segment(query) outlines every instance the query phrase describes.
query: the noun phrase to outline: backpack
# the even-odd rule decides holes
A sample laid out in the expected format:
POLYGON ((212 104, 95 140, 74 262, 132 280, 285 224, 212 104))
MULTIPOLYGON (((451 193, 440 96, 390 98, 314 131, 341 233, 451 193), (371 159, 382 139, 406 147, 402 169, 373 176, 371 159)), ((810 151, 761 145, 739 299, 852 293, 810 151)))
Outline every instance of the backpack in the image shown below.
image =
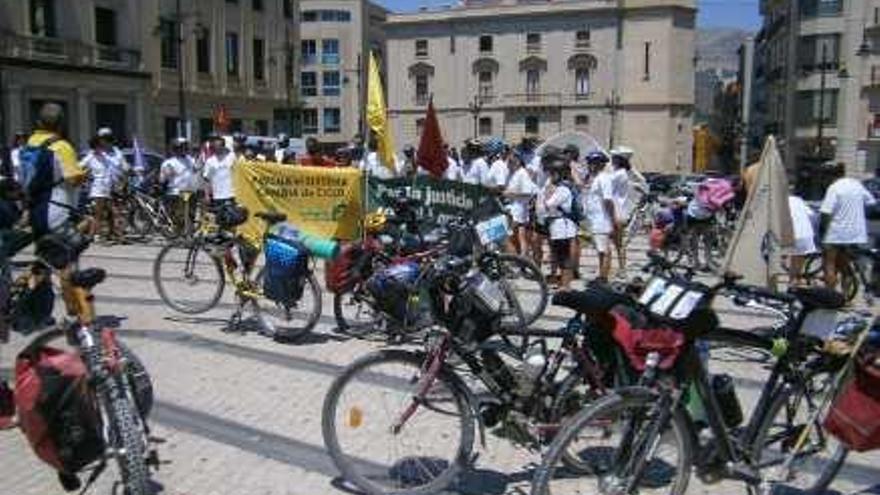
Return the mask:
POLYGON ((19 179, 27 208, 30 213, 30 222, 34 234, 41 235, 49 232, 48 218, 52 192, 53 188, 62 182, 55 180, 55 156, 50 147, 61 139, 53 136, 36 146, 28 145, 22 148, 19 155, 20 163, 20 175, 19 179))
POLYGON ((562 185, 568 188, 572 197, 572 201, 569 213, 562 212, 564 216, 579 225, 586 217, 584 210, 580 189, 574 184, 568 181, 564 181, 562 185))

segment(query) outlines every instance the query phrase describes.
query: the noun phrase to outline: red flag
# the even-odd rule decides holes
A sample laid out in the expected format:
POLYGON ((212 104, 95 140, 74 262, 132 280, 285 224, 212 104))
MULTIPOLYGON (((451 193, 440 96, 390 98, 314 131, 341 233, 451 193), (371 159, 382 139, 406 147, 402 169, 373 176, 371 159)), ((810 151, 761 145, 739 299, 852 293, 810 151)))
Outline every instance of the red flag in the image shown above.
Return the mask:
POLYGON ((444 149, 440 128, 431 99, 429 103, 416 158, 416 162, 418 166, 425 169, 434 176, 438 178, 442 177, 448 165, 447 155, 444 149))
POLYGON ((228 132, 231 122, 230 117, 226 108, 222 103, 215 109, 213 123, 215 127, 216 131, 224 133, 228 132))

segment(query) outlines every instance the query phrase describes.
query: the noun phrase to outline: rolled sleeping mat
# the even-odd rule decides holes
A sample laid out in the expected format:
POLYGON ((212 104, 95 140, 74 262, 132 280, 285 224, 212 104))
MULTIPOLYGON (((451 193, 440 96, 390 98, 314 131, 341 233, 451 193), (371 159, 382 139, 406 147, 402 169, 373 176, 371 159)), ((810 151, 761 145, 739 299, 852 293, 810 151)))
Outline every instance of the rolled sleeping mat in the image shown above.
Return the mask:
POLYGON ((300 231, 299 234, 299 240, 311 254, 318 258, 327 259, 332 259, 336 257, 340 250, 340 243, 335 240, 311 235, 300 231))

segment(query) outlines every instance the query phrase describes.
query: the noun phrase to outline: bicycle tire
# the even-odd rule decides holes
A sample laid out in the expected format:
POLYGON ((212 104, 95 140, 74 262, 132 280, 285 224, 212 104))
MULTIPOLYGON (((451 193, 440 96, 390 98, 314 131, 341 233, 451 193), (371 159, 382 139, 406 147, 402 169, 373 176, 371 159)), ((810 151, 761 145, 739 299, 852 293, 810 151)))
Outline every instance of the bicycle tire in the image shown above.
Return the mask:
MULTIPOLYGON (((254 301, 255 308, 260 316, 258 320, 264 331, 279 339, 288 340, 295 340, 312 331, 317 324, 322 314, 322 291, 318 281, 313 272, 309 272, 305 277, 305 284, 303 288, 303 294, 295 304, 299 304, 308 293, 311 297, 312 304, 305 313, 305 318, 303 326, 288 326, 289 323, 295 320, 302 311, 292 311, 293 308, 287 307, 283 304, 264 298, 254 301), (268 313, 273 316, 275 321, 270 322, 263 316, 268 313), (274 317, 274 311, 279 311, 280 316, 274 317)), ((262 287, 265 267, 259 270, 255 280, 257 287, 262 287)))
POLYGON ((334 318, 336 322, 338 331, 343 334, 355 338, 362 338, 372 333, 378 329, 381 317, 377 317, 379 312, 370 306, 368 302, 364 301, 356 302, 356 304, 366 306, 368 310, 374 313, 373 321, 371 323, 353 324, 345 314, 344 310, 347 304, 346 299, 355 297, 355 291, 358 289, 354 287, 349 290, 335 293, 333 302, 334 318))
MULTIPOLYGON (((795 390, 791 388, 787 388, 778 394, 770 404, 766 414, 754 437, 752 444, 752 457, 758 465, 763 455, 763 445, 778 413, 787 405, 790 398, 795 390)), ((844 463, 849 451, 842 445, 838 445, 829 459, 828 463, 820 470, 814 470, 812 463, 808 469, 812 472, 818 472, 819 476, 811 486, 803 489, 802 493, 809 495, 818 495, 827 493, 828 488, 838 474, 844 463)))
MULTIPOLYGON (((209 252, 203 246, 196 244, 185 246, 169 243, 160 250, 154 262, 153 269, 153 282, 162 301, 171 308, 183 314, 198 314, 206 312, 212 309, 220 302, 225 286, 225 273, 220 260, 209 252), (205 302, 198 304, 189 304, 176 300, 170 296, 162 277, 162 270, 163 262, 172 250, 184 248, 188 250, 187 257, 181 268, 185 270, 195 252, 204 252, 210 259, 218 278, 214 291, 205 302)), ((187 280, 187 275, 182 272, 183 280, 187 280)), ((171 264, 170 260, 167 264, 171 264)))
MULTIPOLYGON (((583 374, 583 371, 579 365, 575 371, 564 378, 560 385, 550 410, 551 414, 550 421, 562 424, 567 418, 566 413, 571 406, 570 397, 576 393, 576 388, 580 385, 586 386, 583 374)), ((576 459, 574 455, 569 452, 562 452, 561 461, 566 468, 574 473, 586 475, 592 474, 592 470, 576 459)), ((574 411, 579 411, 599 397, 597 392, 593 389, 588 389, 589 392, 574 411)), ((573 413, 570 417, 574 417, 573 413)))
POLYGON ((526 301, 521 294, 516 294, 516 288, 511 284, 511 288, 517 296, 517 300, 522 313, 525 327, 530 326, 543 315, 547 307, 549 300, 549 291, 545 277, 535 262, 528 258, 518 255, 507 253, 498 254, 499 263, 503 266, 510 266, 515 267, 513 272, 514 278, 507 280, 511 281, 523 275, 527 279, 538 284, 538 296, 536 304, 526 304, 526 301))
MULTIPOLYGON (((619 410, 623 411, 633 408, 649 408, 656 404, 659 397, 654 391, 641 387, 620 388, 595 401, 569 420, 552 442, 540 465, 536 470, 532 485, 531 495, 559 495, 549 491, 549 485, 554 479, 558 467, 564 455, 568 453, 569 445, 582 429, 599 423, 611 413, 619 410)), ((693 450, 691 443, 692 434, 686 414, 680 407, 672 411, 669 424, 676 442, 678 458, 678 474, 669 494, 681 495, 686 492, 692 466, 693 450)), ((579 475, 578 481, 580 487, 585 478, 579 475)))
POLYGON ((147 446, 143 429, 138 426, 141 422, 133 406, 121 386, 117 383, 112 383, 110 395, 113 399, 109 402, 112 425, 110 429, 113 431, 117 462, 119 466, 125 495, 152 495, 153 491, 146 459, 147 446))
POLYGON ((460 416, 458 420, 459 425, 458 442, 454 457, 443 471, 429 482, 416 488, 408 488, 400 491, 386 489, 359 473, 354 459, 350 459, 342 450, 339 441, 336 416, 342 394, 347 385, 362 372, 368 371, 365 376, 374 380, 386 375, 369 374, 368 368, 375 365, 398 362, 411 366, 416 370, 421 370, 424 364, 424 356, 413 352, 393 349, 388 349, 372 353, 353 362, 333 382, 325 397, 322 409, 322 433, 325 445, 332 460, 345 479, 371 495, 384 495, 393 493, 397 495, 425 495, 439 492, 449 486, 470 461, 474 440, 475 421, 470 401, 470 395, 464 384, 452 371, 445 367, 440 370, 436 378, 437 382, 442 383, 452 395, 452 403, 457 405, 460 416))

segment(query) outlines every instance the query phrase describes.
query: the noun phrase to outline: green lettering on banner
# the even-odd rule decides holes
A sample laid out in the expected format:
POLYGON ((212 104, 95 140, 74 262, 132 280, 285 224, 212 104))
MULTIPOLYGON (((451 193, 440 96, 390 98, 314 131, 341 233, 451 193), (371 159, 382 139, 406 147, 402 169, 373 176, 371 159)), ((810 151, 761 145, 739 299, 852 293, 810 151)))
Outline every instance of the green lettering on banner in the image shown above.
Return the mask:
POLYGON ((441 180, 426 176, 418 176, 415 180, 402 178, 380 180, 372 177, 368 179, 368 212, 380 207, 391 206, 382 198, 399 196, 402 192, 406 197, 420 200, 423 204, 419 212, 419 217, 437 223, 441 223, 450 218, 455 217, 467 216, 484 200, 490 196, 489 190, 485 187, 453 181, 441 180))

